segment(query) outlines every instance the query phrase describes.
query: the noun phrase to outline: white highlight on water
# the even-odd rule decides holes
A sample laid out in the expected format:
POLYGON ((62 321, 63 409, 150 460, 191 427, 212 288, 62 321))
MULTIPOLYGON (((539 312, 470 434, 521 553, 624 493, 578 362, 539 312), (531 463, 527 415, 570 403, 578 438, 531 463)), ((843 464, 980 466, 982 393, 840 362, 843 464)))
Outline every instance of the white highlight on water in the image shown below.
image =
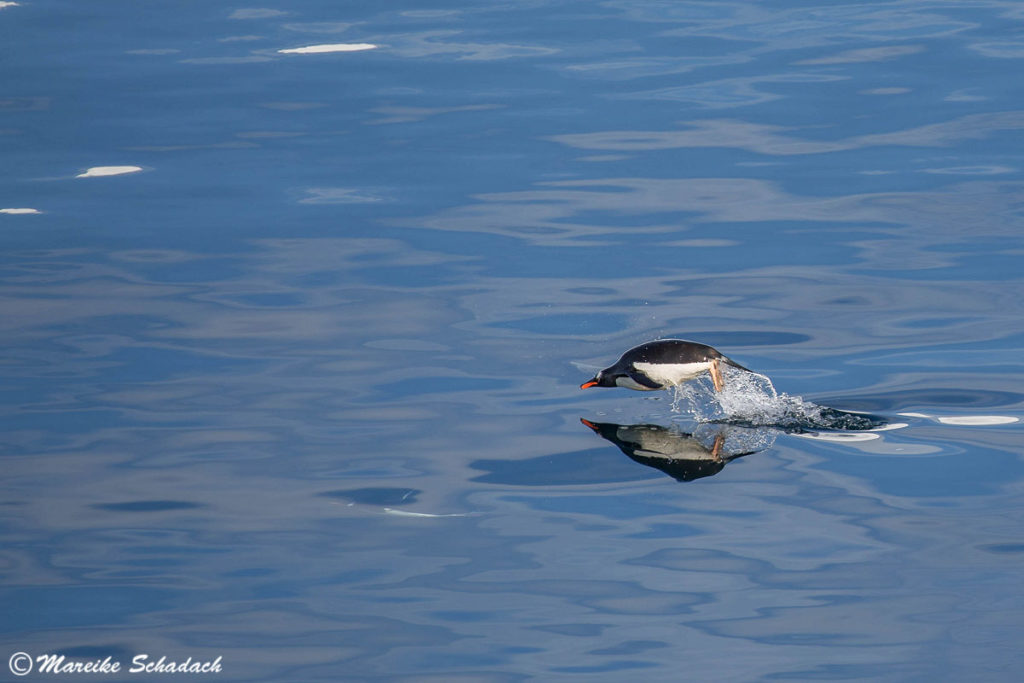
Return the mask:
POLYGON ((142 171, 142 168, 138 166, 101 166, 97 167, 91 167, 84 172, 75 176, 77 178, 104 177, 127 174, 142 171))
POLYGON ((341 52, 351 52, 375 49, 379 46, 374 44, 364 43, 340 43, 338 44, 322 44, 277 50, 281 54, 315 54, 341 52))
POLYGON ((939 416, 927 415, 928 414, 907 412, 908 413, 900 413, 901 416, 922 418, 936 421, 943 424, 963 426, 989 426, 1011 424, 1019 422, 1021 418, 1010 416, 988 415, 939 416))
POLYGON ((872 432, 854 432, 850 433, 834 432, 828 433, 818 433, 796 434, 800 437, 842 443, 847 443, 878 440, 882 436, 872 432))
POLYGON ((449 513, 445 514, 423 513, 384 507, 383 512, 387 514, 404 517, 417 518, 435 518, 458 517, 468 516, 468 513, 449 513))

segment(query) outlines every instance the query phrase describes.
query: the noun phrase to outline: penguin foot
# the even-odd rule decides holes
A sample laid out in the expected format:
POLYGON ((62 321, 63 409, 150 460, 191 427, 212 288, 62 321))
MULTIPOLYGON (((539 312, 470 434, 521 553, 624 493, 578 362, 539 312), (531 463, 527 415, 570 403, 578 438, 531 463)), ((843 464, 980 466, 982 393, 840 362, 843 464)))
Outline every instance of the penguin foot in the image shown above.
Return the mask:
POLYGON ((713 446, 711 450, 711 454, 716 462, 724 462, 721 453, 725 444, 725 437, 721 432, 716 435, 713 446))
POLYGON ((710 366, 709 371, 716 391, 721 392, 724 387, 724 381, 720 366, 720 362, 718 358, 715 358, 710 361, 710 366))

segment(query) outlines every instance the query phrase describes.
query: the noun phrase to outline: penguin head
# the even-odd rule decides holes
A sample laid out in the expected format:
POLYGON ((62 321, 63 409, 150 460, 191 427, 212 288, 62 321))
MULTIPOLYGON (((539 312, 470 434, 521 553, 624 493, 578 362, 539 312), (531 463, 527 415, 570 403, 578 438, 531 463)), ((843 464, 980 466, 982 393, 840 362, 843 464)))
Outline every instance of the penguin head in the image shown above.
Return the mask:
POLYGON ((625 373, 617 373, 613 367, 609 368, 600 371, 591 379, 581 385, 580 388, 585 389, 592 387, 602 387, 611 388, 617 386, 616 379, 625 375, 625 373))

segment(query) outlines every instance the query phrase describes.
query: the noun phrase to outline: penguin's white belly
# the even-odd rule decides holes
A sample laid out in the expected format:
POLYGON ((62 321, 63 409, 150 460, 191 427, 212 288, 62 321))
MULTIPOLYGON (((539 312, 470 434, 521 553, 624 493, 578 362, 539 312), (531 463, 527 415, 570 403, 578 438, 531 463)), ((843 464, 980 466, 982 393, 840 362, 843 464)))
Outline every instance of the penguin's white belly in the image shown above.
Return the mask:
POLYGON ((676 385, 694 379, 703 373, 708 371, 711 366, 711 362, 703 362, 671 364, 636 362, 634 367, 652 380, 664 385, 676 385))
POLYGON ((629 376, 616 377, 615 382, 616 386, 629 389, 641 391, 653 391, 658 389, 646 386, 645 386, 636 382, 629 376))

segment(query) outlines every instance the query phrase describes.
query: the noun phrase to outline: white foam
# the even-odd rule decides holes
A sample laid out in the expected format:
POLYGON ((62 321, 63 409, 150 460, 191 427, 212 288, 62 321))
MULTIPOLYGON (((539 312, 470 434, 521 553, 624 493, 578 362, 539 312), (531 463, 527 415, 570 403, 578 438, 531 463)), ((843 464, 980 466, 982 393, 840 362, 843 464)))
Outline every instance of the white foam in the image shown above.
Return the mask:
POLYGON ((29 214, 37 214, 42 213, 38 210, 33 208, 0 208, 0 214, 10 214, 14 215, 29 214))

